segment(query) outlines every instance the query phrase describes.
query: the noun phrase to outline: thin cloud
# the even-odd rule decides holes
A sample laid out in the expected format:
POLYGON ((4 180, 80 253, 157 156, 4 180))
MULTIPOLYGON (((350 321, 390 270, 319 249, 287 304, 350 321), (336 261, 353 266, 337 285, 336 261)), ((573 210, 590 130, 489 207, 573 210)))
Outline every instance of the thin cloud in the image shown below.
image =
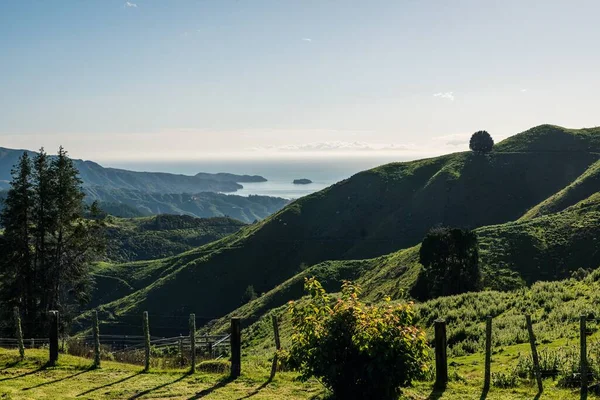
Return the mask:
POLYGON ((302 41, 308 42, 312 42, 312 39, 310 38, 302 38, 302 41))
POLYGON ((124 5, 125 7, 132 8, 136 8, 138 7, 136 3, 131 3, 133 2, 126 1, 124 5))
POLYGON ((301 144, 294 144, 277 146, 255 147, 251 150, 258 151, 272 151, 295 152, 318 152, 341 151, 406 151, 415 149, 415 145, 387 144, 370 143, 359 141, 350 142, 342 141, 325 141, 321 142, 316 142, 301 144))
POLYGON ((433 94, 434 97, 437 97, 450 100, 450 101, 454 101, 455 99, 453 92, 441 92, 433 94))
POLYGON ((527 89, 525 88, 521 89, 520 91, 523 93, 527 92, 527 89))

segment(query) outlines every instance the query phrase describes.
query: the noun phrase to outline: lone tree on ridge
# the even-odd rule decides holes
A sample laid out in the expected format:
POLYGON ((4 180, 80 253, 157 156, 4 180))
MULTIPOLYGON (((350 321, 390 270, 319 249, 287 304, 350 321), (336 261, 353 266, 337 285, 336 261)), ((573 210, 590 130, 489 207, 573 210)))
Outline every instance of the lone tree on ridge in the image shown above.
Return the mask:
POLYGON ((489 153, 492 149, 494 145, 494 141, 490 135, 487 131, 477 131, 471 137, 469 146, 472 151, 479 154, 484 154, 489 153))

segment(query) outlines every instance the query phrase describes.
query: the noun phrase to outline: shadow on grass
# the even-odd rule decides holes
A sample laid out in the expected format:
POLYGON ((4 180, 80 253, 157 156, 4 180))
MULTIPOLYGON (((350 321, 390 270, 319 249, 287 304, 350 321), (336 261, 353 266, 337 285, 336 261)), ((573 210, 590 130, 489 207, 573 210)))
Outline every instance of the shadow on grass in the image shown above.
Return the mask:
POLYGON ((92 368, 88 368, 86 369, 78 372, 72 375, 68 376, 62 378, 47 382, 41 383, 37 385, 30 387, 21 389, 25 391, 33 389, 44 386, 49 385, 63 381, 69 379, 74 378, 85 373, 89 372, 92 368))
POLYGON ((152 392, 163 388, 176 383, 191 375, 189 373, 185 373, 185 374, 178 378, 170 382, 165 383, 138 393, 130 397, 129 400, 134 400, 146 395, 152 392))
POLYGON ((489 388, 484 388, 484 389, 480 397, 480 400, 486 400, 487 397, 489 392, 489 388))
POLYGON ((131 375, 114 382, 109 383, 95 388, 93 388, 85 392, 78 394, 77 397, 83 396, 102 389, 124 382, 137 376, 144 373, 140 371, 131 375))
POLYGON ((216 383, 216 384, 211 387, 204 390, 187 399, 188 400, 194 400, 199 399, 206 396, 219 389, 224 387, 235 379, 227 375, 227 377, 223 378, 216 383))
POLYGON ((46 363, 44 364, 38 368, 32 371, 15 376, 10 377, 6 378, 0 379, 0 382, 9 380, 13 380, 16 379, 35 374, 44 370, 51 366, 51 364, 50 363, 46 363))
POLYGON ((434 386, 433 390, 427 398, 429 400, 436 400, 440 399, 446 390, 447 387, 445 386, 434 386))
POLYGON ((272 378, 269 378, 268 380, 252 392, 249 394, 245 396, 238 399, 239 400, 247 399, 252 397, 256 395, 267 386, 272 382, 272 378))
POLYGON ((3 366, 0 370, 1 371, 12 368, 16 366, 22 362, 23 361, 19 358, 15 359, 17 360, 8 363, 3 366))

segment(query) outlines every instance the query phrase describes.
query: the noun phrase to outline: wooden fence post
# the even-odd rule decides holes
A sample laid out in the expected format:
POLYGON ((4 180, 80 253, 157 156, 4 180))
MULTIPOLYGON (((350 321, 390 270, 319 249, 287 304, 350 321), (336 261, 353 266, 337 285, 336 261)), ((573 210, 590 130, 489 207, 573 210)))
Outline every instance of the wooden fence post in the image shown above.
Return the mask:
POLYGON ((144 372, 149 371, 150 367, 150 345, 151 339, 150 341, 149 319, 148 312, 144 310, 143 315, 143 331, 144 339, 145 353, 145 357, 144 372))
POLYGON ((180 333, 179 344, 178 342, 179 348, 180 366, 183 367, 184 363, 184 353, 183 338, 180 333))
POLYGON ((231 378, 238 378, 241 374, 241 329, 240 318, 231 318, 231 334, 230 338, 231 354, 231 378))
POLYGON ((189 320, 190 336, 191 358, 190 373, 195 373, 196 369, 196 336, 195 338, 196 332, 196 321, 195 314, 190 314, 189 320))
POLYGON ((490 387, 491 375, 491 359, 492 325, 492 316, 487 316, 486 321, 486 343, 485 366, 485 372, 484 387, 484 391, 489 391, 490 387))
POLYGON ((276 352, 273 359, 272 367, 270 376, 269 380, 272 380, 275 376, 277 368, 278 362, 278 353, 281 348, 279 331, 278 320, 277 316, 273 315, 272 318, 273 328, 274 332, 274 336, 276 348, 276 352))
POLYGON ((21 320, 20 315, 19 308, 15 306, 13 311, 14 311, 15 328, 15 332, 18 344, 20 359, 23 360, 25 356, 25 351, 22 331, 21 324, 21 320))
POLYGON ((50 319, 49 345, 49 365, 54 366, 58 360, 59 348, 58 338, 59 322, 59 312, 55 310, 49 311, 50 319))
POLYGON ((538 355, 535 343, 535 337, 533 331, 531 319, 531 315, 526 315, 526 321, 530 344, 532 353, 532 357, 534 366, 534 370, 538 387, 539 393, 543 392, 543 387, 538 355))
POLYGON ((100 346, 99 323, 98 314, 97 310, 93 310, 92 314, 93 318, 93 324, 92 328, 93 332, 94 348, 94 360, 93 367, 98 369, 101 365, 100 352, 100 346))
POLYGON ((438 389, 442 389, 446 387, 448 380, 447 355, 446 321, 442 319, 435 320, 435 346, 436 376, 435 387, 438 389))
POLYGON ((587 316, 581 314, 580 319, 580 364, 581 386, 581 398, 585 398, 587 394, 588 374, 587 352, 586 333, 586 322, 587 316))

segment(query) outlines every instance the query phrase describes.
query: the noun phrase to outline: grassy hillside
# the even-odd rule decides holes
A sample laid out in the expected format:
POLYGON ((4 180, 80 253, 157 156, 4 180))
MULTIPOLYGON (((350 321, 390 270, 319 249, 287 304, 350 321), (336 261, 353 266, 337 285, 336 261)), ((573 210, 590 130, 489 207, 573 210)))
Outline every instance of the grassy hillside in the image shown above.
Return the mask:
POLYGON ((183 215, 159 215, 151 217, 122 219, 124 218, 107 217, 107 236, 108 240, 107 253, 107 260, 119 263, 134 261, 159 259, 176 255, 221 238, 237 231, 246 224, 235 219, 220 217, 201 219, 183 215))
POLYGON ((580 176, 574 181, 563 189, 529 210, 521 219, 525 220, 537 217, 541 215, 545 215, 561 211, 579 202, 600 191, 600 160, 591 166, 580 176))
MULTIPOLYGON (((486 156, 463 153, 405 163, 394 163, 363 172, 322 191, 296 201, 259 224, 244 228, 229 237, 176 257, 153 263, 153 270, 160 271, 160 277, 147 286, 105 306, 110 313, 152 311, 186 313, 192 312, 211 317, 222 316, 238 307, 241 296, 248 285, 253 285, 258 292, 267 292, 302 271, 304 265, 313 265, 329 259, 343 260, 372 258, 417 244, 431 227, 440 224, 475 228, 488 225, 501 224, 518 219, 530 209, 572 183, 597 161, 599 149, 596 131, 571 131, 543 125, 499 144, 496 151, 486 156), (539 145, 556 139, 566 151, 545 151, 539 145), (572 140, 580 145, 571 149, 562 145, 564 140, 572 140), (573 135, 573 140, 564 136, 573 135)), ((510 265, 515 254, 505 250, 506 255, 499 256, 508 268, 519 270, 518 266, 510 265)), ((371 273, 383 282, 391 281, 378 271, 371 273)), ((531 249, 544 249, 532 244, 531 249)), ((562 266, 556 273, 566 272, 562 266)))
POLYGON ((144 216, 163 214, 169 214, 186 215, 200 218, 221 217, 230 217, 248 223, 267 217, 285 206, 289 201, 282 198, 252 195, 247 197, 218 193, 204 192, 195 194, 177 193, 153 193, 145 191, 122 189, 109 189, 102 187, 84 187, 87 202, 98 201, 105 204, 122 204, 128 208, 132 208, 144 216))
MULTIPOLYGON (((574 207, 555 215, 545 216, 528 221, 513 222, 476 229, 479 242, 480 261, 486 289, 506 290, 519 289, 538 280, 557 280, 570 277, 573 272, 580 269, 589 270, 600 267, 600 252, 596 243, 600 238, 600 199, 590 199, 584 207, 574 207)), ((272 310, 285 305, 288 301, 298 299, 303 295, 303 278, 314 276, 322 282, 327 291, 334 292, 339 289, 343 280, 353 280, 362 286, 364 299, 375 302, 380 301, 386 296, 396 299, 407 299, 422 267, 418 261, 418 246, 372 259, 348 261, 328 261, 306 269, 255 300, 240 307, 214 323, 210 328, 216 331, 223 331, 227 329, 229 318, 234 315, 242 317, 248 326, 272 310)), ((505 295, 499 295, 502 300, 505 295)))

